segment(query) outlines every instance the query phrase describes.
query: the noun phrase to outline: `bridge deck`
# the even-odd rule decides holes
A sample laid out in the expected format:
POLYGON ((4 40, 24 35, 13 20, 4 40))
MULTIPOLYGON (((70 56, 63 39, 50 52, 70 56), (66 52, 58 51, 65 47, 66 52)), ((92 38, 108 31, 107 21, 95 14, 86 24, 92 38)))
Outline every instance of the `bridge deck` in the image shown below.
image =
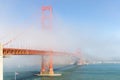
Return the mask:
POLYGON ((63 52, 52 51, 40 50, 24 49, 10 48, 3 48, 3 55, 48 55, 52 53, 52 54, 57 55, 70 55, 70 54, 63 52))
POLYGON ((51 53, 51 51, 39 50, 26 49, 22 49, 10 48, 3 48, 3 55, 47 55, 51 53))

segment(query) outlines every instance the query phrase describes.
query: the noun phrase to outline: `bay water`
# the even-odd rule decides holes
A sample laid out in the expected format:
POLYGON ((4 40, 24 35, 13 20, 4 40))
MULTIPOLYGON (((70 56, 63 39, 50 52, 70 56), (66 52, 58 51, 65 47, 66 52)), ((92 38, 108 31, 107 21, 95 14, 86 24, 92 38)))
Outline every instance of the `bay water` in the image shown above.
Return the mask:
MULTIPOLYGON (((92 64, 90 65, 82 65, 84 66, 75 65, 63 66, 65 67, 57 66, 55 69, 55 73, 61 73, 62 75, 63 76, 51 77, 41 77, 33 75, 39 73, 39 71, 37 67, 32 67, 34 68, 33 70, 29 68, 25 69, 27 68, 16 69, 18 74, 17 76, 16 74, 16 80, 120 80, 120 64, 92 64)), ((12 71, 8 71, 10 72, 5 71, 4 74, 4 80, 15 80, 15 69, 12 71)))

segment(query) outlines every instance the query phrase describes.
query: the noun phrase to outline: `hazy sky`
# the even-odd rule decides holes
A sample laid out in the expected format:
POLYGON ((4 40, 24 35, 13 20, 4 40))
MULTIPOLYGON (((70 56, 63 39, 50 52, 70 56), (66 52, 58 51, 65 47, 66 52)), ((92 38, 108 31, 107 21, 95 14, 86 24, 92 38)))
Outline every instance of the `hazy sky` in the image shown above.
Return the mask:
POLYGON ((114 58, 120 57, 120 49, 119 51, 120 43, 120 21, 120 0, 0 0, 0 41, 4 43, 10 39, 23 31, 25 31, 24 35, 23 35, 8 46, 12 46, 16 45, 18 47, 28 47, 29 43, 30 48, 44 49, 48 49, 50 47, 54 48, 56 50, 60 50, 72 52, 76 52, 76 50, 80 49, 83 53, 84 54, 85 53, 99 57, 107 58, 112 57, 116 57, 114 58), (41 6, 44 5, 50 5, 48 4, 52 5, 53 9, 53 21, 54 25, 51 31, 43 31, 41 28, 41 19, 40 21, 41 15, 41 6), (3 38, 1 40, 1 37, 5 37, 3 38), (27 44, 23 46, 22 44, 27 44), (20 46, 18 44, 19 42, 20 46))

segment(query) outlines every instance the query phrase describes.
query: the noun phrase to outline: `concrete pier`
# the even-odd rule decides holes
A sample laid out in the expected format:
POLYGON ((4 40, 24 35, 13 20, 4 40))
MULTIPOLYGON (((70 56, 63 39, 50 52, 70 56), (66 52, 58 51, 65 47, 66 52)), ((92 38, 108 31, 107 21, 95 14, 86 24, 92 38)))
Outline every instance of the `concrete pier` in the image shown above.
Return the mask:
POLYGON ((3 80, 3 47, 1 43, 0 44, 0 80, 3 80))
POLYGON ((34 74, 37 76, 45 77, 54 76, 61 76, 63 74, 34 74))

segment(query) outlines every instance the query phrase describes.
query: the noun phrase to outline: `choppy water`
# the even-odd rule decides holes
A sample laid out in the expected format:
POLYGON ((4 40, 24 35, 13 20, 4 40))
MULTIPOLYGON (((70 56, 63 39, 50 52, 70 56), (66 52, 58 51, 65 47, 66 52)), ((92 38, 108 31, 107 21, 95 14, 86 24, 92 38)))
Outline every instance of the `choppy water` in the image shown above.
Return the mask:
MULTIPOLYGON (((38 77, 33 75, 39 72, 37 71, 21 71, 17 72, 20 74, 18 75, 17 76, 17 80, 120 80, 120 64, 95 64, 97 65, 93 65, 79 66, 70 66, 72 67, 68 66, 70 67, 59 68, 55 70, 56 73, 60 73, 63 75, 59 77, 38 77)), ((14 80, 14 72, 4 72, 4 80, 14 80)))

